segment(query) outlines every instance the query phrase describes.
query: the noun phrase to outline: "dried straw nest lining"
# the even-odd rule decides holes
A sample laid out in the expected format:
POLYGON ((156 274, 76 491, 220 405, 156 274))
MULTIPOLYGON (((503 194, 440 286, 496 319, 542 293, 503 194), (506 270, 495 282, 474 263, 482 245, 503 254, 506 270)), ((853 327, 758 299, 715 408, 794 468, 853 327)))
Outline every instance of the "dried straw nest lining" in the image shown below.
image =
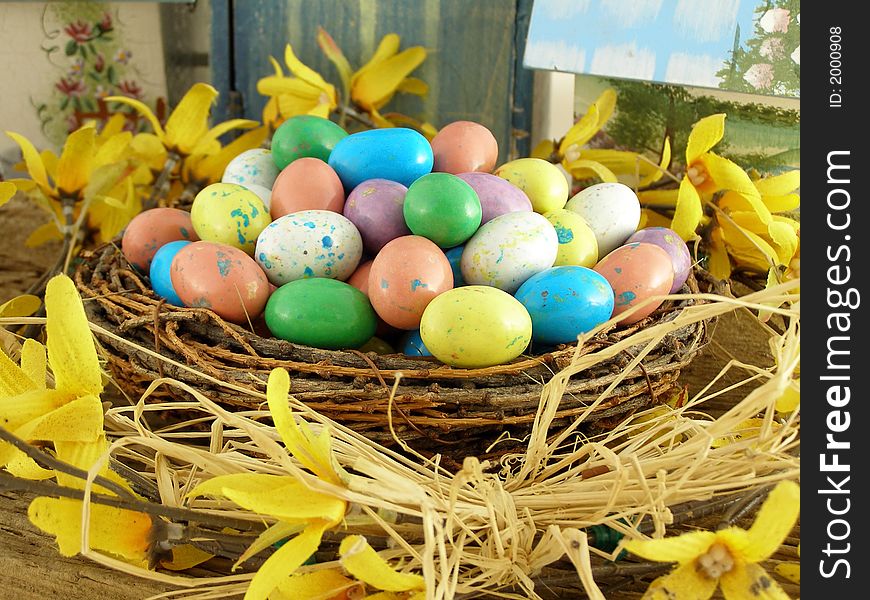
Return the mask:
MULTIPOLYGON (((194 370, 182 369, 110 336, 102 336, 114 378, 129 395, 137 398, 157 377, 170 377, 196 387, 227 405, 243 409, 258 408, 246 390, 263 393, 269 370, 282 366, 292 374, 292 394, 312 409, 386 446, 395 445, 397 437, 425 456, 440 452, 458 466, 465 456, 490 457, 521 449, 531 429, 540 403, 542 386, 557 372, 569 365, 577 352, 576 343, 542 355, 522 357, 510 363, 482 369, 450 368, 431 358, 317 349, 255 334, 249 330, 223 321, 208 309, 180 308, 163 303, 122 255, 116 243, 83 254, 75 277, 90 320, 117 336, 136 343, 178 363, 190 365, 194 370), (215 389, 214 382, 197 374, 195 370, 232 386, 215 389)), ((643 346, 631 347, 570 377, 553 422, 554 429, 567 425, 584 413, 584 435, 608 430, 634 411, 654 403, 673 386, 680 372, 707 342, 710 320, 689 323, 668 333, 630 372, 623 372, 643 346), (600 396, 618 379, 618 383, 602 400, 600 396)), ((687 306, 700 302, 695 298, 667 302, 651 316, 632 326, 604 329, 582 346, 579 355, 594 354, 652 325, 671 321, 687 306)), ((715 285, 698 269, 681 291, 688 293, 707 292, 715 285)), ((165 389, 161 398, 167 399, 172 392, 165 389)))

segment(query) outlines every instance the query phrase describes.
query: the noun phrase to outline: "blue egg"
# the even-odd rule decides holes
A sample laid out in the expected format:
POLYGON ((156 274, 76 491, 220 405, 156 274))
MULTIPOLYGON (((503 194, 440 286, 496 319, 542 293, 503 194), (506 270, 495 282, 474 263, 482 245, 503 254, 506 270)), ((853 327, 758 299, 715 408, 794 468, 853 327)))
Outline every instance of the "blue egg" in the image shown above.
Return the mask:
POLYGON ((364 181, 372 179, 385 179, 397 182, 407 187, 420 177, 431 172, 434 160, 431 145, 425 137, 414 130, 406 128, 383 128, 364 131, 352 134, 340 140, 329 155, 328 164, 338 175, 346 190, 351 190, 364 181))
POLYGON ((403 354, 410 356, 432 356, 431 352, 426 347, 421 338, 420 331, 418 330, 412 330, 404 334, 400 340, 400 349, 403 354))
POLYGON ((465 247, 463 244, 445 251, 453 273, 454 281, 453 287, 455 288, 466 285, 462 275, 460 264, 462 253, 465 247))
POLYGON ((178 296, 172 284, 170 276, 170 268, 173 259, 180 250, 185 246, 192 242, 183 240, 170 242, 160 247, 154 256, 150 267, 150 271, 149 275, 151 280, 152 288, 157 295, 163 298, 170 304, 177 306, 185 306, 178 296))
POLYGON ((581 266, 557 266, 545 270, 534 275, 523 283, 514 296, 527 308, 532 320, 532 340, 539 344, 557 344, 575 342, 579 334, 587 332, 610 318, 614 308, 614 292, 607 280, 597 272, 581 266))

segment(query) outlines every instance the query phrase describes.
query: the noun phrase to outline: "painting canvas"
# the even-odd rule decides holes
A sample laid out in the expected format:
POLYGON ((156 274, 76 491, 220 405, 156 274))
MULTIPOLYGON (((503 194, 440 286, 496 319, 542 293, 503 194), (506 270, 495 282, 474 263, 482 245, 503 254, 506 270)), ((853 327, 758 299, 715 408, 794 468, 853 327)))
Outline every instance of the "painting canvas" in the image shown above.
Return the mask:
POLYGON ((720 89, 739 92, 796 98, 800 97, 800 0, 582 0, 534 0, 524 60, 525 67, 619 78, 720 89))

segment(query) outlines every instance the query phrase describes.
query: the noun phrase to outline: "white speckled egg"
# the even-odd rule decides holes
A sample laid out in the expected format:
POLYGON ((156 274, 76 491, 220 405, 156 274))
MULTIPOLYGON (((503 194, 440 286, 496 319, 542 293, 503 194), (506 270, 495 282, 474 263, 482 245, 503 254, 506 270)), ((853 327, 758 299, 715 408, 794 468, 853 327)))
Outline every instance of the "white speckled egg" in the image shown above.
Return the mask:
POLYGON ((263 186, 255 184, 239 184, 256 194, 262 201, 267 211, 270 211, 271 207, 271 200, 272 190, 263 186))
POLYGON ((553 266, 557 256, 559 244, 556 232, 552 224, 540 214, 531 212, 513 212, 496 217, 482 226, 466 244, 460 262, 463 279, 468 285, 489 285, 513 294, 530 276, 553 266))
POLYGON ((235 183, 246 187, 253 186, 259 186, 270 190, 280 170, 276 166, 270 149, 254 148, 243 152, 231 160, 227 165, 223 173, 222 182, 229 183, 235 183))
POLYGON ((588 187, 572 197, 564 207, 581 215, 593 231, 598 244, 599 256, 604 256, 624 243, 636 231, 640 221, 640 203, 632 189, 622 183, 602 183, 588 187))
POLYGON ((363 247, 361 235, 352 222, 342 215, 331 211, 319 210, 307 210, 288 214, 276 220, 259 235, 254 256, 272 284, 279 286, 303 278, 318 277, 345 280, 354 272, 362 257, 363 247))

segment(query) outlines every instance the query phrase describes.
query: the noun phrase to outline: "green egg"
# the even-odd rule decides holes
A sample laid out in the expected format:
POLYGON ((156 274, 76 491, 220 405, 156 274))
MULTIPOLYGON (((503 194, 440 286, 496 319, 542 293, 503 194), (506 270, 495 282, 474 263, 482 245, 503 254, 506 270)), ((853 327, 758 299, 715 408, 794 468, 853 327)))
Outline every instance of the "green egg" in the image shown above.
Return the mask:
POLYGON ((318 278, 296 280, 281 286, 269 298, 264 314, 267 327, 274 336, 292 342, 329 350, 352 348, 358 348, 373 337, 377 324, 376 313, 365 295, 351 285, 334 279, 318 278))
POLYGON ((335 123, 328 119, 311 115, 298 115, 288 119, 278 127, 273 136, 271 144, 272 155, 277 168, 282 169, 295 160, 304 157, 312 157, 327 162, 332 150, 339 141, 349 135, 346 131, 335 123))
POLYGON ((480 227, 482 212, 480 201, 474 189, 459 177, 446 173, 431 173, 418 178, 409 188, 404 200, 403 213, 408 228, 415 234, 429 239, 442 248, 452 248, 468 240, 480 227))

